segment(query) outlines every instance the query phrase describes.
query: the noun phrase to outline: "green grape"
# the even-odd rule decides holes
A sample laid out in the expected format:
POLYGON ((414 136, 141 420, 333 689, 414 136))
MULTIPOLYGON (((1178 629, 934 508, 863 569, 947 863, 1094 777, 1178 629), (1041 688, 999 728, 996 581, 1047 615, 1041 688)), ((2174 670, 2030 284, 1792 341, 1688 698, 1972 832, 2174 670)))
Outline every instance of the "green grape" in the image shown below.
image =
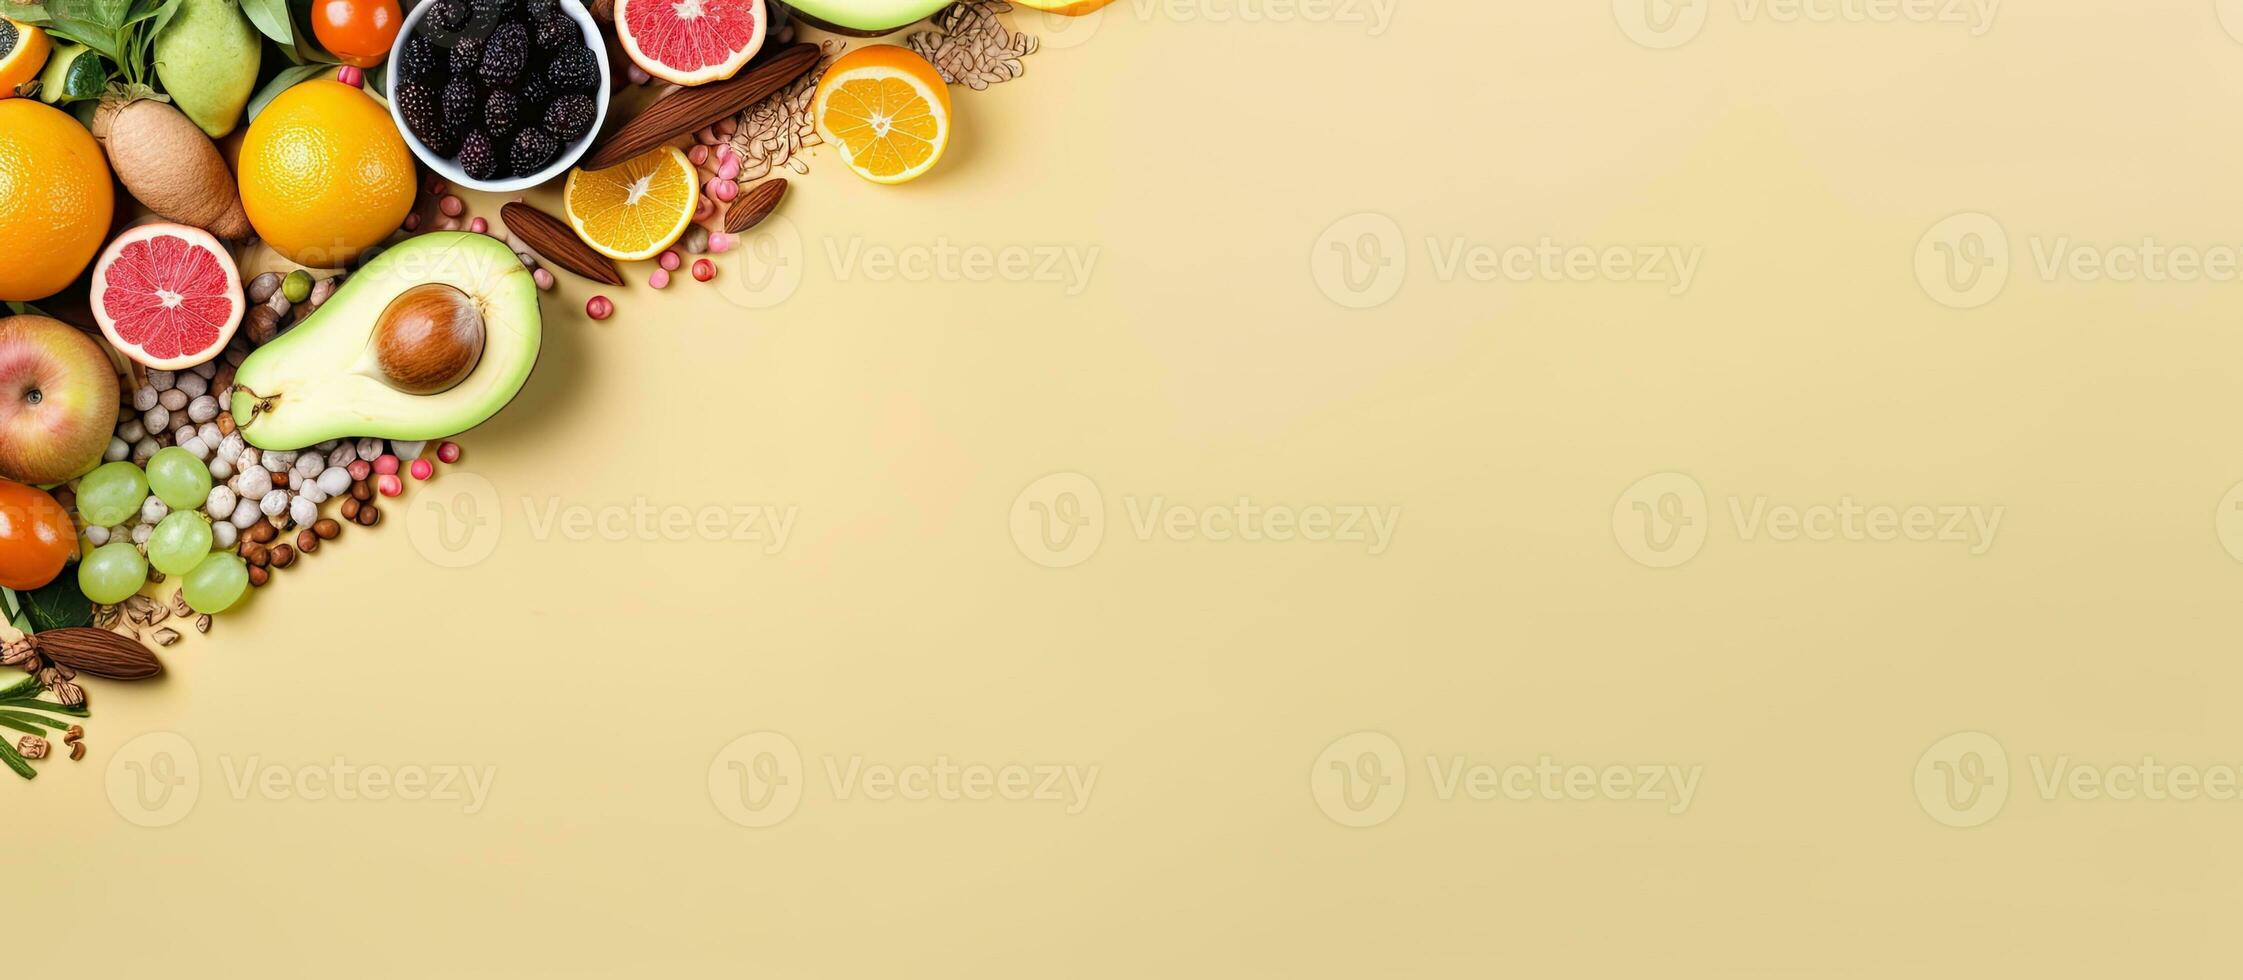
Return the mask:
POLYGON ((216 553, 206 556, 185 578, 184 597, 191 608, 201 613, 219 613, 234 605, 247 591, 249 578, 247 568, 242 559, 230 553, 216 553))
POLYGON ((80 480, 76 494, 77 507, 89 525, 113 526, 121 523, 140 510, 149 490, 146 477, 140 468, 127 461, 117 461, 104 464, 88 473, 80 480))
POLYGON ((170 575, 186 574, 196 568, 212 549, 213 535, 209 522, 198 511, 182 510, 173 512, 158 523, 149 543, 149 559, 158 570, 170 575))
POLYGON ((192 510, 204 504, 213 483, 208 467, 187 450, 175 446, 159 450, 150 459, 146 469, 147 482, 157 496, 173 511, 192 510))
POLYGON ((78 572, 78 587, 87 598, 97 603, 108 604, 119 602, 137 593, 147 579, 147 564, 134 545, 127 540, 102 545, 80 561, 78 572))

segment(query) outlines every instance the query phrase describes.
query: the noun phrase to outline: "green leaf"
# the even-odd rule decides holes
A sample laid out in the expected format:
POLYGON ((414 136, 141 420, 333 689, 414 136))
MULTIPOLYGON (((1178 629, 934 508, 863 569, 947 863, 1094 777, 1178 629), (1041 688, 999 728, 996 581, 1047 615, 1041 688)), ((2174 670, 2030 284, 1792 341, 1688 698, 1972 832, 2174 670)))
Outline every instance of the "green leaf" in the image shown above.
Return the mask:
POLYGON ((30 765, 12 746, 4 740, 0 740, 0 761, 3 761, 22 778, 29 779, 36 778, 37 772, 30 765))
POLYGON ((8 700, 23 697, 35 698, 41 689, 32 675, 26 674, 20 681, 4 689, 0 689, 0 700, 8 700))
POLYGON ((0 0, 0 16, 23 23, 35 25, 44 25, 50 21, 43 4, 31 3, 17 3, 12 0, 0 0))
POLYGON ((295 41, 286 0, 242 0, 241 7, 252 23, 263 35, 285 48, 291 47, 295 41))
POLYGON ((282 92, 295 85, 308 80, 327 70, 332 66, 312 64, 308 65, 296 65, 282 70, 253 96, 247 105, 246 118, 253 121, 262 109, 282 92))
MULTIPOLYGON (((0 607, 0 612, 4 612, 6 620, 19 631, 27 635, 35 631, 26 612, 20 594, 11 589, 0 589, 0 607)), ((4 692, 0 692, 0 696, 4 696, 4 692)))
POLYGON ((42 736, 46 733, 47 729, 34 723, 44 721, 36 716, 0 711, 0 726, 33 735, 42 736))
POLYGON ((74 566, 66 566, 62 573, 45 586, 19 595, 32 628, 26 631, 35 633, 60 628, 92 625, 93 605, 79 589, 74 566))
POLYGON ((77 718, 90 717, 90 713, 84 704, 74 706, 43 700, 34 695, 24 698, 0 701, 0 708, 6 708, 22 710, 35 710, 77 718))

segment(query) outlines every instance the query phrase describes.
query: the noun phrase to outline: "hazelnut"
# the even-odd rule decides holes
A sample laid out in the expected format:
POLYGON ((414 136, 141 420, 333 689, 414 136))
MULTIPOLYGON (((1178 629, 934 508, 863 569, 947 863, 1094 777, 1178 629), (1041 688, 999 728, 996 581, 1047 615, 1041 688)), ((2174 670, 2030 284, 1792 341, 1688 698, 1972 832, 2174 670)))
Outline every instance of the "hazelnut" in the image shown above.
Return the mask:
POLYGON ((354 482, 350 488, 350 496, 363 503, 371 499, 373 495, 373 489, 367 480, 359 480, 354 482))
POLYGON ((340 530, 340 524, 333 519, 321 519, 312 525, 311 530, 320 538, 324 540, 332 540, 339 536, 340 530))
POLYGON ((266 568, 252 564, 248 569, 249 584, 253 587, 260 587, 266 584, 270 578, 270 573, 266 568))
POLYGON ((340 505, 340 515, 345 520, 356 521, 358 513, 361 508, 361 503, 356 497, 344 497, 340 505))
POLYGON ((315 553, 318 549, 321 538, 310 528, 300 530, 296 538, 295 544, 296 550, 306 554, 315 553))
POLYGON ((287 544, 277 544, 270 549, 269 559, 271 566, 275 568, 287 568, 294 562, 296 555, 295 549, 287 544))

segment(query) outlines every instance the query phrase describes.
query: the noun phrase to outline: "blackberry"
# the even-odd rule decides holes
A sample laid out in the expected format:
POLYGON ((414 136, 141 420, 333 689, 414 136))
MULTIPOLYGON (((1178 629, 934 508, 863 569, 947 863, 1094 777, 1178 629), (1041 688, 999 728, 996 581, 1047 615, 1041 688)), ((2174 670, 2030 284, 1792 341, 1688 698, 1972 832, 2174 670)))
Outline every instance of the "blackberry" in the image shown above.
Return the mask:
POLYGON ((413 134, 438 155, 449 156, 457 150, 457 133, 449 128, 439 102, 438 89, 426 82, 406 81, 400 83, 395 94, 400 114, 413 134))
POLYGON ((435 41, 426 35, 416 34, 408 39, 402 53, 399 64, 399 75, 404 80, 431 84, 432 88, 441 85, 447 73, 445 57, 435 41))
POLYGON ((560 144, 553 135, 540 128, 530 126, 516 135, 510 155, 514 176, 526 176, 536 172, 552 161, 559 150, 560 144))
POLYGON ((486 128, 494 134, 505 134, 513 132, 521 123, 520 105, 514 93, 505 89, 492 90, 484 104, 484 120, 486 128))
POLYGON ((476 86, 470 75, 455 75, 444 88, 442 95, 442 111, 444 124, 454 141, 460 140, 470 131, 480 127, 483 98, 478 95, 476 86))
POLYGON ((579 46, 566 48, 556 51, 547 67, 546 76, 554 88, 563 91, 596 92, 600 81, 598 63, 589 48, 579 46))
POLYGON ((466 27, 472 16, 472 12, 466 0, 435 0, 435 5, 426 19, 438 30, 445 33, 455 33, 466 27))
POLYGON ((532 24, 540 24, 551 15, 559 13, 558 0, 524 0, 523 7, 528 22, 532 24))
POLYGON ((471 130, 461 141, 457 161, 467 176, 474 180, 485 181, 497 178, 501 174, 500 157, 500 147, 490 135, 481 130, 471 130))
POLYGON ((486 27, 492 27, 518 19, 521 11, 521 0, 469 0, 479 23, 486 27))
POLYGON ((535 41, 540 50, 550 52, 572 45, 582 45, 583 36, 577 23, 561 12, 555 10, 541 17, 533 17, 530 23, 535 25, 535 41))
POLYGON ((547 106, 543 117, 544 125, 564 144, 572 143, 586 135, 592 127, 596 114, 596 105, 592 96, 573 92, 560 95, 547 106))
POLYGON ((537 107, 547 105, 553 97, 553 91, 543 77, 542 72, 531 72, 520 90, 520 103, 532 112, 538 111, 537 107))
POLYGON ((492 88, 510 88, 517 83, 527 62, 530 41, 528 29, 518 22, 500 25, 489 37, 478 71, 484 82, 492 88))
POLYGON ((450 55, 450 72, 455 77, 471 76, 477 72, 484 55, 485 41, 478 37, 466 36, 453 39, 450 55))

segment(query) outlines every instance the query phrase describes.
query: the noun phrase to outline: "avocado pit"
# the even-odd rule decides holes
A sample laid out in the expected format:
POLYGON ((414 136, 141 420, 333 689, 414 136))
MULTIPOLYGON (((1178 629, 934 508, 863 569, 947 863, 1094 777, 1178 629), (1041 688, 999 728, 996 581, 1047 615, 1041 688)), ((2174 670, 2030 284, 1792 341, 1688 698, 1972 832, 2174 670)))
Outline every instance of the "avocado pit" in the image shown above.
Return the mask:
POLYGON ((429 395, 449 390, 468 378, 480 360, 485 347, 486 331, 480 305, 462 290, 448 284, 432 282, 413 286, 401 292, 380 314, 372 338, 381 379, 392 388, 408 394, 429 395))

